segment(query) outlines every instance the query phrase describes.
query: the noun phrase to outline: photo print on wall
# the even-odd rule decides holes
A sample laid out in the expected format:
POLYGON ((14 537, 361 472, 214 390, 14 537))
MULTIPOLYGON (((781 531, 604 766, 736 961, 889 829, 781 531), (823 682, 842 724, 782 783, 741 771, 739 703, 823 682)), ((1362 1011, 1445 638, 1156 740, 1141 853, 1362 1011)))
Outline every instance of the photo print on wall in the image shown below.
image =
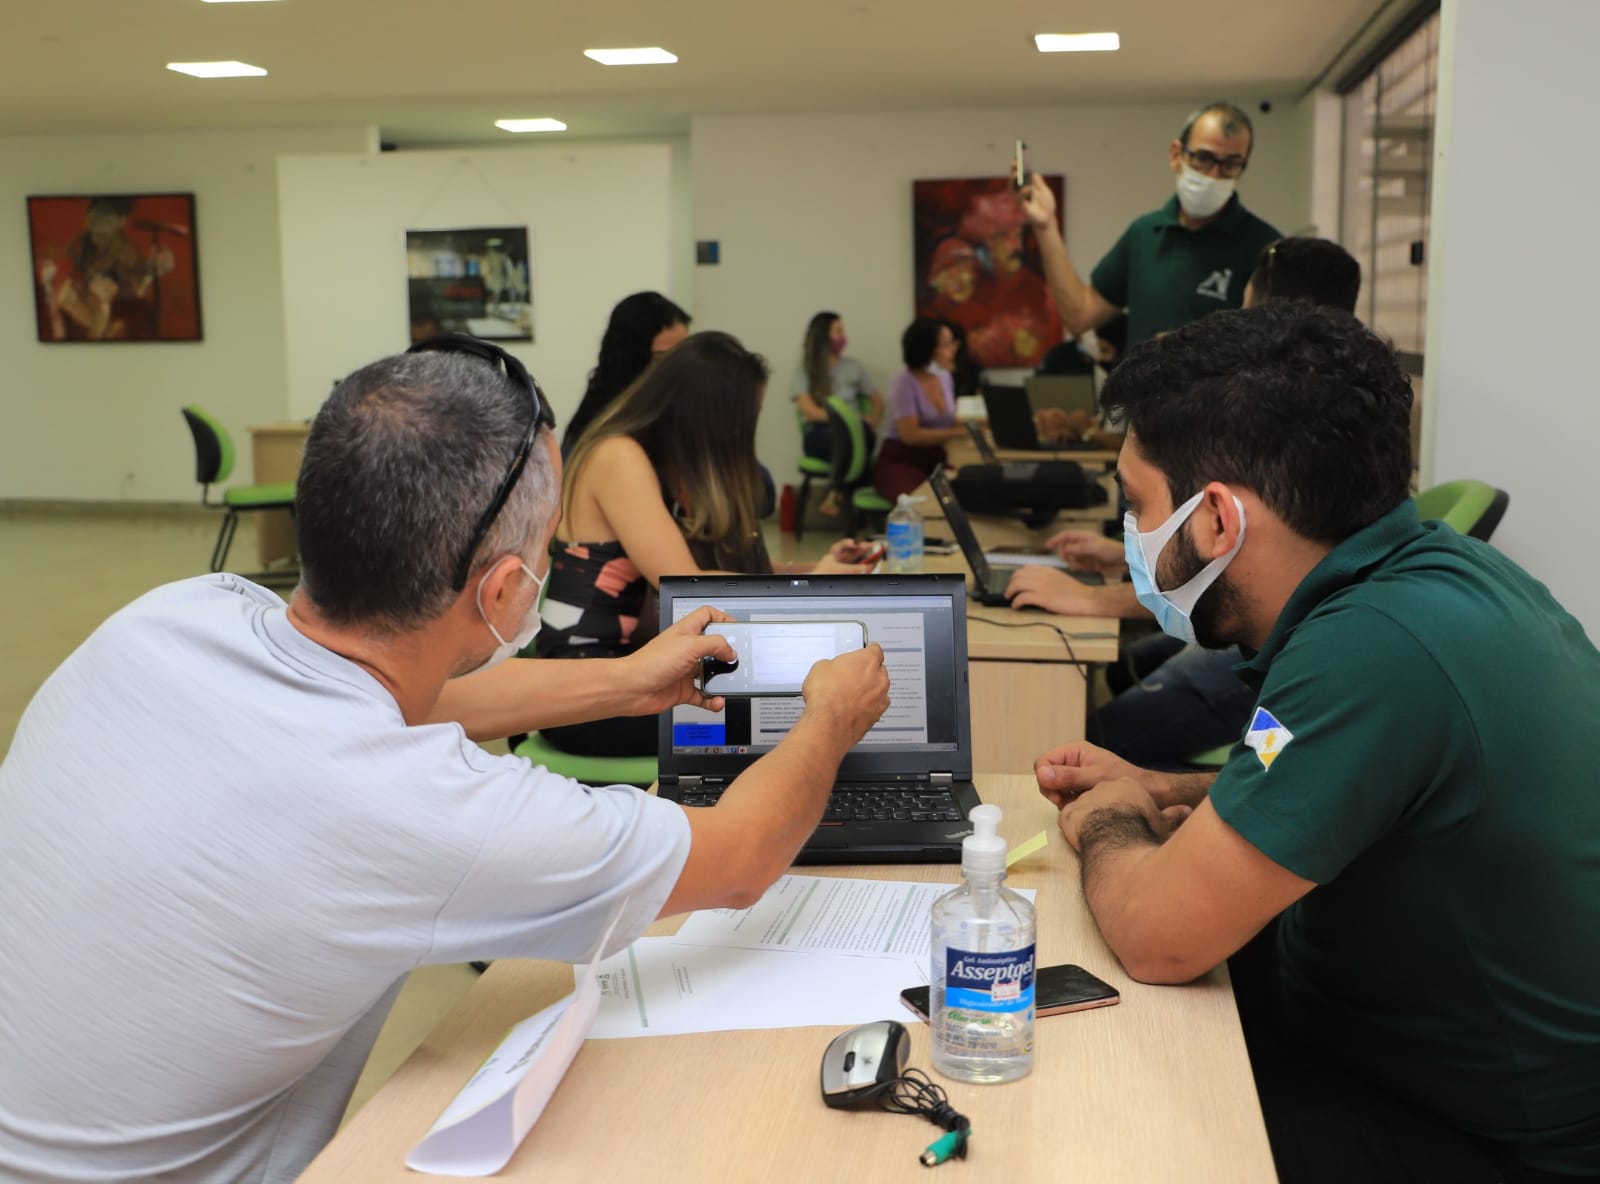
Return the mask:
POLYGON ((532 263, 526 226, 406 231, 406 246, 411 340, 415 342, 440 332, 462 332, 493 341, 534 341, 531 290, 532 263))

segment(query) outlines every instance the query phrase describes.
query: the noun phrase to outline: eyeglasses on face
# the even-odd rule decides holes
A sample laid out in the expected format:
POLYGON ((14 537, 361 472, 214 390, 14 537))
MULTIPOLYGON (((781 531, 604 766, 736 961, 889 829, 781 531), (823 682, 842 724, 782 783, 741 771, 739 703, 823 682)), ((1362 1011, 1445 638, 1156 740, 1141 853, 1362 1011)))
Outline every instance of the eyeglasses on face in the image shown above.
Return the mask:
POLYGON ((1221 178, 1237 178, 1244 172, 1248 162, 1248 157, 1237 155, 1220 157, 1205 149, 1190 149, 1184 146, 1181 150, 1185 159, 1198 171, 1221 178))
POLYGON ((428 338, 411 346, 407 353, 424 352, 458 353, 478 357, 496 367, 509 378, 514 386, 525 394, 531 405, 528 424, 490 503, 479 518, 459 559, 453 575, 452 588, 459 593, 465 587, 474 554, 504 506, 527 464, 540 424, 553 430, 555 426, 554 414, 536 382, 521 361, 494 344, 464 333, 447 333, 428 338))

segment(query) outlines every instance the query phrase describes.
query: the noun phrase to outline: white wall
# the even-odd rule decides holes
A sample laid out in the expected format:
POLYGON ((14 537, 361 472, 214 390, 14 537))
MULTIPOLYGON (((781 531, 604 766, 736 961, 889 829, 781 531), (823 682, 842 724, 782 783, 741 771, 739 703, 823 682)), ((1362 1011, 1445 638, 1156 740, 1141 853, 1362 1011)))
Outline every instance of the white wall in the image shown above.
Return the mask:
POLYGON ((409 344, 405 250, 405 231, 480 226, 528 225, 533 259, 534 342, 505 344, 530 367, 563 422, 577 406, 611 308, 623 296, 641 289, 669 290, 672 277, 672 148, 658 144, 395 152, 372 156, 286 156, 279 161, 283 291, 288 294, 285 325, 291 415, 308 418, 318 408, 336 379, 379 357, 401 351, 409 344))
MULTIPOLYGON (((1080 270, 1088 271, 1134 217, 1164 203, 1173 191, 1166 147, 1195 103, 1143 105, 696 118, 691 125, 694 236, 721 241, 721 264, 697 267, 694 306, 697 327, 726 329, 769 358, 775 373, 759 432, 759 452, 781 483, 794 480, 799 438, 786 396, 807 320, 821 308, 837 309, 846 321, 851 353, 862 360, 883 390, 900 367, 898 337, 913 314, 912 181, 919 179, 1006 174, 1015 137, 1025 138, 1035 170, 1066 175, 1066 240, 1080 270)), ((1256 119, 1258 148, 1240 192, 1249 207, 1287 233, 1310 222, 1309 145, 1302 143, 1311 124, 1288 102, 1256 119)))
POLYGON ((1545 0, 1540 4, 1508 6, 1444 0, 1432 215, 1424 415, 1423 484, 1472 476, 1508 490, 1511 504, 1493 542, 1548 586, 1594 637, 1600 635, 1600 591, 1594 545, 1600 486, 1594 478, 1600 421, 1593 342, 1600 247, 1593 206, 1600 189, 1600 159, 1591 148, 1600 83, 1591 58, 1600 38, 1600 6, 1589 0, 1545 0))
POLYGON ((134 135, 0 137, 0 276, 0 429, 0 498, 187 501, 199 498, 193 478, 193 447, 178 410, 185 401, 204 404, 233 432, 245 460, 239 475, 248 479, 247 424, 284 418, 288 405, 284 363, 275 158, 280 152, 359 152, 372 141, 368 128, 192 132, 134 135), (196 343, 46 344, 36 341, 25 196, 133 192, 194 192, 204 341, 196 343))

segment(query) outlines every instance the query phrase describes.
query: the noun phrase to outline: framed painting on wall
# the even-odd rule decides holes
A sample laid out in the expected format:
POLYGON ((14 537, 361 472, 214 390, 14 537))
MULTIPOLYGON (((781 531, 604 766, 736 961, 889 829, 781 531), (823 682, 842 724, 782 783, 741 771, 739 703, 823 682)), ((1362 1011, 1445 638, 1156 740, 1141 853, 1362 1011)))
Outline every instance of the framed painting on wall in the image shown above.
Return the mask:
MULTIPOLYGON (((983 368, 1035 368, 1063 333, 1033 236, 1026 233, 1026 216, 1009 178, 919 180, 913 183, 915 307, 918 315, 953 321, 966 328, 970 356, 983 368)), ((1041 176, 1056 195, 1058 218, 1065 207, 1063 176, 1041 176)))
POLYGON ((193 193, 30 196, 27 200, 38 339, 45 343, 189 341, 202 340, 194 200, 193 193))
POLYGON ((406 245, 411 341, 416 341, 440 332, 462 332, 490 340, 533 342, 531 287, 532 263, 526 226, 443 230, 406 231, 406 245))

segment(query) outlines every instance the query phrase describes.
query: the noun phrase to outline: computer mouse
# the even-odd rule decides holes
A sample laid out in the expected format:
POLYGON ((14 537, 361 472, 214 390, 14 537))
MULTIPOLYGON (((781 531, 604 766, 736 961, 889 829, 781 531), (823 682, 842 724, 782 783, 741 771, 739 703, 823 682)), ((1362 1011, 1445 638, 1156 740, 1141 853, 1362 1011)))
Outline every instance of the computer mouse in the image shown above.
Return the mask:
POLYGON ((910 1053, 910 1036, 905 1026, 893 1020, 883 1020, 852 1028, 834 1039, 824 1053, 821 1064, 821 1087, 823 1099, 828 1106, 838 1108, 850 1107, 874 1100, 884 1092, 890 1082, 903 1075, 910 1053))

